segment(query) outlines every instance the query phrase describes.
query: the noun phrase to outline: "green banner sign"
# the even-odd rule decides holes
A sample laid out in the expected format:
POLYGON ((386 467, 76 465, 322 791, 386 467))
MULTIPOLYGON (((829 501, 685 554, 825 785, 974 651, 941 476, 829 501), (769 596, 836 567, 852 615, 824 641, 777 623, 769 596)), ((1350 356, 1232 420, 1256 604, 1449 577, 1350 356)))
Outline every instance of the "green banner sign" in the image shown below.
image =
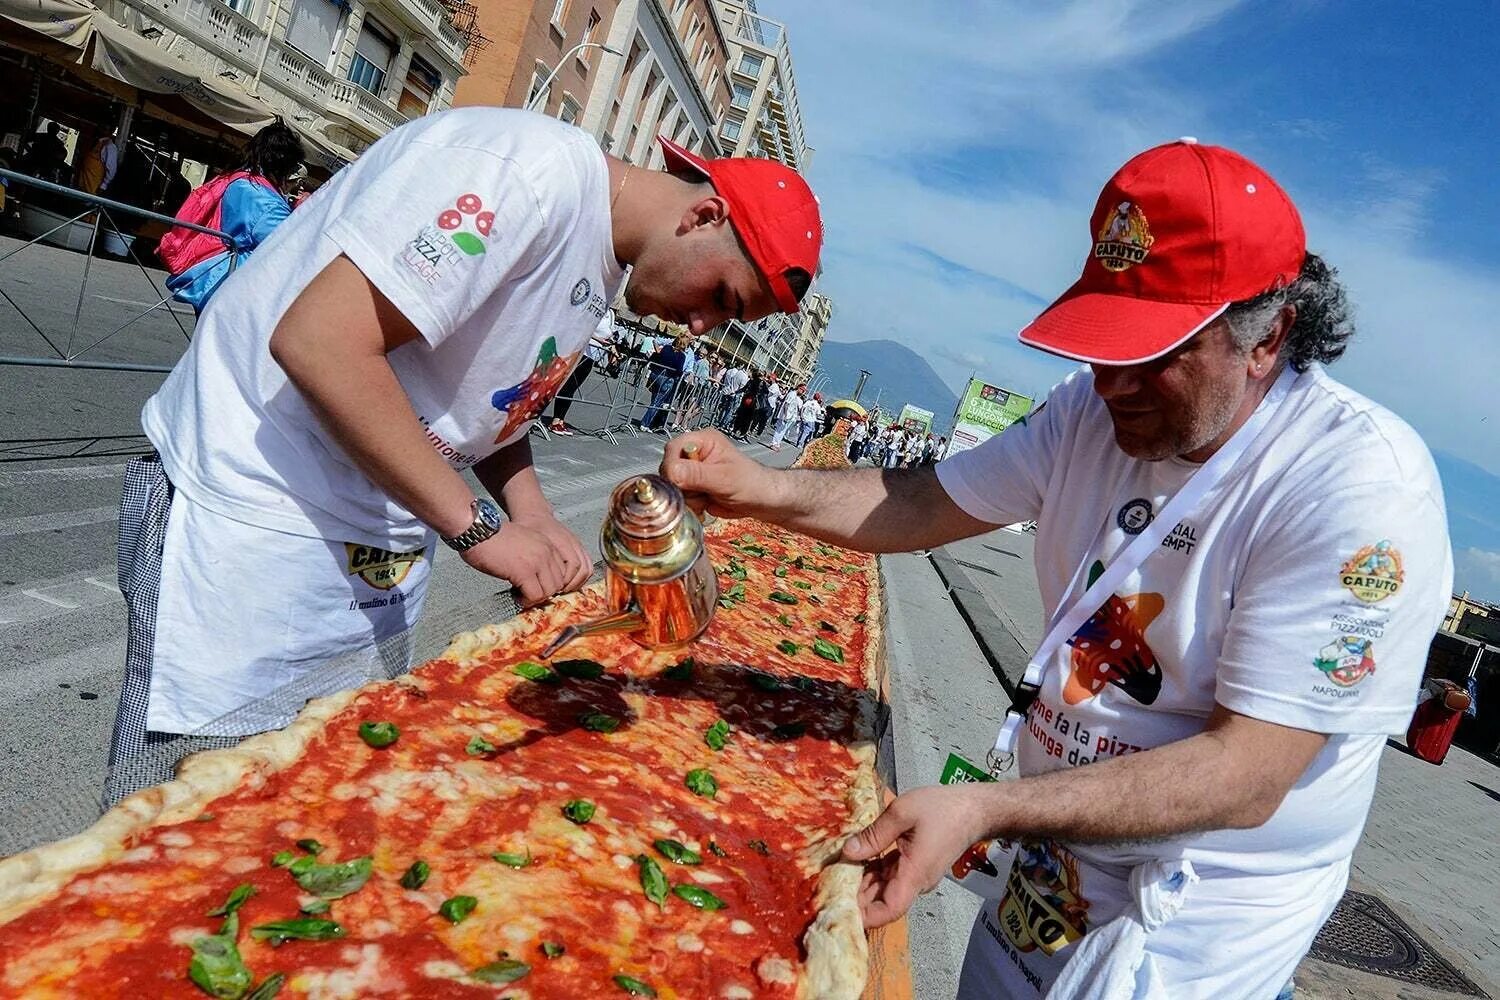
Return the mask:
POLYGON ((976 766, 957 754, 950 753, 940 775, 939 784, 946 785, 961 783, 983 782, 994 781, 993 777, 985 770, 976 766))
POLYGON ((947 455, 975 447, 1004 430, 1031 412, 1034 399, 976 379, 970 379, 955 415, 955 424, 947 455))

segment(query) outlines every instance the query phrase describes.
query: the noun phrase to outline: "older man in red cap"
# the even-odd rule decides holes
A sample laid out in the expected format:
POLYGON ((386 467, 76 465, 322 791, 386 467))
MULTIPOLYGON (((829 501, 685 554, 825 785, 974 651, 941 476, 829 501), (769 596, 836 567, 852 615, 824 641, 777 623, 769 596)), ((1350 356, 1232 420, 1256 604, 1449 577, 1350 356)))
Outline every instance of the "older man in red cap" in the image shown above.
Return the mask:
POLYGON ((579 587, 592 571, 588 552, 548 505, 533 469, 527 431, 573 368, 632 265, 627 303, 702 334, 724 321, 796 310, 817 269, 823 231, 815 198, 796 172, 765 159, 705 159, 662 139, 668 172, 646 171, 605 155, 587 132, 536 114, 478 106, 423 117, 389 133, 317 192, 224 284, 201 317, 192 346, 142 413, 145 430, 158 453, 128 469, 121 509, 120 575, 129 610, 127 669, 114 740, 111 798, 171 772, 122 764, 232 712, 214 731, 233 737, 284 723, 275 709, 255 710, 257 699, 320 670, 330 659, 407 633, 420 612, 435 544, 439 537, 475 569, 513 583, 529 603, 579 587), (460 473, 471 467, 488 495, 476 496, 460 473))
POLYGON ((868 863, 861 900, 868 925, 891 921, 948 873, 987 897, 973 930, 958 995, 964 1000, 1001 997, 1270 998, 1286 990, 1295 967, 1339 899, 1373 794, 1383 741, 1409 721, 1430 640, 1443 615, 1453 574, 1441 488, 1426 446, 1400 419, 1328 377, 1352 332, 1343 292, 1327 264, 1307 250, 1298 210, 1270 176, 1238 153, 1185 139, 1138 154, 1108 182, 1089 221, 1090 252, 1080 279, 1020 335, 1024 343, 1084 363, 1023 423, 930 469, 768 472, 710 436, 689 435, 669 445, 664 472, 715 514, 765 518, 835 543, 879 552, 931 547, 1011 523, 1036 520, 1035 567, 1048 622, 991 753, 998 770, 1014 757, 1019 780, 908 790, 844 848, 846 858, 868 863), (684 461, 683 444, 697 440, 699 461, 684 461))

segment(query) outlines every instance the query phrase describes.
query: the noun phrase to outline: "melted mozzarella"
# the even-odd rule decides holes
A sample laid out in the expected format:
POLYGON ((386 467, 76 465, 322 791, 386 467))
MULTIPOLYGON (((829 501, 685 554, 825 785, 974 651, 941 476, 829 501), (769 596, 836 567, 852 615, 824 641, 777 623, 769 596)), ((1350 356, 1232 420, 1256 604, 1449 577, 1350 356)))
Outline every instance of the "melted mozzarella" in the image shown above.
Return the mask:
POLYGON ((792 965, 788 960, 775 956, 767 956, 757 963, 755 969, 756 973, 762 981, 768 984, 791 985, 795 983, 795 971, 792 965))
POLYGON ((675 942, 678 950, 687 953, 698 953, 704 951, 705 945, 701 938, 691 933, 683 933, 676 936, 675 942))

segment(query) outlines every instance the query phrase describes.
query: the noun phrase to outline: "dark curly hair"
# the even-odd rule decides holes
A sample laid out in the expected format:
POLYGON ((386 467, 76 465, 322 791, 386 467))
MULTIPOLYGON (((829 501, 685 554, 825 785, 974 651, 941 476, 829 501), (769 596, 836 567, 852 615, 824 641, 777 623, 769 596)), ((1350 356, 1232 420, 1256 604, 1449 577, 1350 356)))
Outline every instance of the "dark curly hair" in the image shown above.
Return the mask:
POLYGON ((1225 315, 1236 345, 1246 352, 1261 340, 1276 315, 1288 303, 1296 308, 1296 317, 1282 348, 1282 357, 1298 372, 1304 371, 1314 362, 1329 364, 1341 357, 1355 330, 1351 308, 1337 271, 1318 256, 1309 252, 1305 257, 1299 276, 1288 285, 1230 305, 1225 315))
POLYGON ((280 120, 264 127, 252 137, 245 147, 242 169, 269 179, 279 186, 296 170, 306 156, 305 147, 295 131, 280 120))

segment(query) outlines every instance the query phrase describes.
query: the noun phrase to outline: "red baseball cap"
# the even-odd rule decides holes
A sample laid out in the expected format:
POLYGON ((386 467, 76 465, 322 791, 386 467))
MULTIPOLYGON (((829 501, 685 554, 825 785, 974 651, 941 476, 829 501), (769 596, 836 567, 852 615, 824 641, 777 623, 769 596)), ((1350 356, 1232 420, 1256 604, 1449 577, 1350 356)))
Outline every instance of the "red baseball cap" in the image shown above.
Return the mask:
POLYGON ((787 270, 802 269, 810 279, 817 274, 823 231, 817 199, 800 174, 785 165, 769 159, 732 157, 707 160, 664 137, 658 136, 669 172, 688 171, 698 173, 730 204, 730 221, 754 265, 769 284, 782 311, 794 314, 799 308, 799 299, 786 278, 787 270))
POLYGON ((1021 342, 1067 358, 1107 365, 1127 365, 1153 360, 1176 348, 1224 312, 1229 305, 1287 284, 1298 278, 1306 253, 1305 234, 1299 213, 1285 192, 1264 170, 1236 152, 1187 138, 1142 152, 1121 167, 1102 190, 1089 224, 1093 248, 1080 279, 1019 334, 1021 342))

